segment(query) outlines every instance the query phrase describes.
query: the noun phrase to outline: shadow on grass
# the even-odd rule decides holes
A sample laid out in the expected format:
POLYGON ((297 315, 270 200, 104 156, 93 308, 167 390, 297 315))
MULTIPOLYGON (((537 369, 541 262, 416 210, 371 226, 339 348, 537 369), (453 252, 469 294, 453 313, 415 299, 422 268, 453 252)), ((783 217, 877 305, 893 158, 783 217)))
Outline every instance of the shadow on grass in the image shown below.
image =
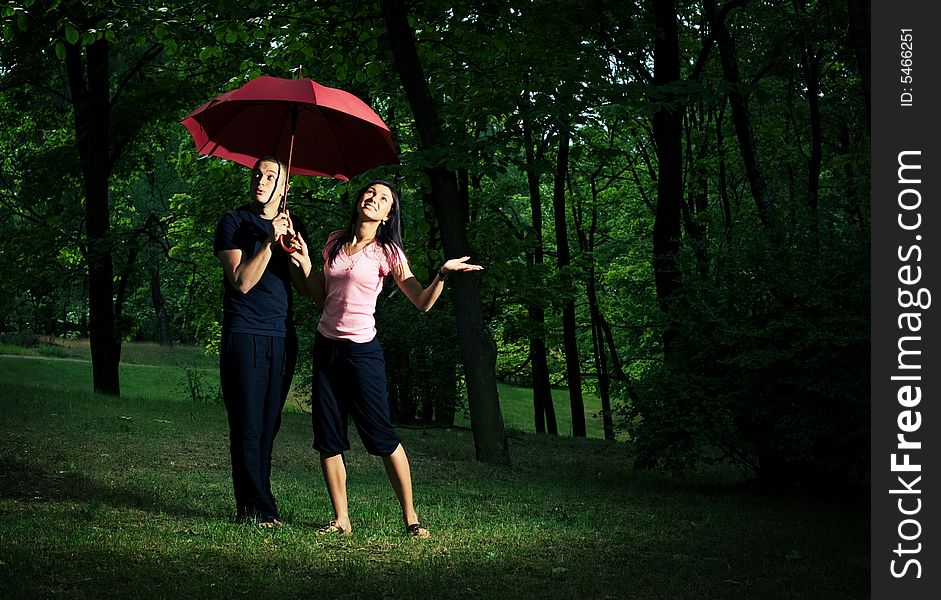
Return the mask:
POLYGON ((91 478, 77 471, 59 471, 17 456, 2 456, 0 460, 0 500, 13 500, 25 502, 56 502, 60 501, 107 505, 117 508, 127 508, 184 517, 218 517, 209 509, 198 509, 159 495, 153 491, 124 484, 111 484, 91 478))
POLYGON ((852 600, 865 597, 868 562, 854 525, 836 523, 831 512, 806 514, 803 506, 769 512, 764 502, 716 502, 692 488, 666 481, 654 486, 632 472, 625 448, 598 443, 527 439, 514 442, 515 467, 494 467, 472 463, 469 439, 407 435, 421 480, 420 497, 441 505, 428 511, 436 536, 426 543, 371 534, 389 517, 377 505, 395 502, 376 460, 360 451, 351 457, 355 472, 374 470, 375 477, 363 476, 354 483, 364 525, 349 539, 321 538, 313 534, 312 501, 325 502, 319 481, 308 472, 309 461, 296 459, 307 446, 306 431, 303 436, 286 437, 279 451, 291 458, 278 473, 289 490, 282 495, 297 516, 283 530, 270 532, 228 524, 200 505, 186 506, 154 489, 51 467, 49 461, 18 455, 0 457, 0 499, 53 505, 57 502, 86 504, 91 512, 71 511, 9 526, 6 540, 0 530, 0 587, 7 597, 72 597, 209 598, 213 597, 360 598, 626 598, 803 599, 817 597, 852 600), (94 511, 95 505, 198 518, 192 523, 117 514, 119 526, 94 511), (850 559, 835 551, 847 538, 850 533, 850 559), (440 517, 466 518, 449 524, 440 517))
MULTIPOLYGON (((407 598, 613 598, 598 588, 602 578, 585 576, 588 564, 571 564, 571 569, 555 567, 543 563, 527 564, 523 556, 504 561, 466 556, 450 557, 445 560, 403 549, 389 549, 370 558, 362 552, 339 547, 332 558, 300 551, 273 562, 254 552, 233 553, 222 548, 201 548, 197 560, 181 560, 168 556, 127 553, 88 547, 74 548, 57 547, 41 557, 36 549, 20 546, 6 557, 18 577, 8 577, 0 570, 0 583, 17 598, 71 597, 120 598, 307 598, 403 600, 407 598), (36 569, 46 561, 62 565, 62 569, 36 569)), ((631 598, 655 598, 659 595, 641 592, 631 598)))
POLYGON ((784 571, 772 565, 773 555, 747 556, 709 560, 653 543, 635 544, 604 536, 592 540, 575 537, 531 539, 529 544, 510 543, 485 545, 475 549, 453 545, 448 536, 426 542, 383 542, 367 536, 316 541, 292 528, 274 532, 241 529, 233 541, 234 525, 222 531, 176 531, 151 546, 139 544, 132 548, 101 547, 88 540, 69 543, 53 539, 37 539, 35 544, 16 544, 3 553, 6 568, 0 568, 0 584, 17 598, 65 595, 75 597, 208 598, 214 597, 395 599, 416 598, 626 598, 799 599, 815 597, 852 600, 865 597, 864 569, 854 569, 850 582, 831 577, 812 560, 797 560, 784 571), (796 577, 789 571, 799 568, 803 577, 796 577))

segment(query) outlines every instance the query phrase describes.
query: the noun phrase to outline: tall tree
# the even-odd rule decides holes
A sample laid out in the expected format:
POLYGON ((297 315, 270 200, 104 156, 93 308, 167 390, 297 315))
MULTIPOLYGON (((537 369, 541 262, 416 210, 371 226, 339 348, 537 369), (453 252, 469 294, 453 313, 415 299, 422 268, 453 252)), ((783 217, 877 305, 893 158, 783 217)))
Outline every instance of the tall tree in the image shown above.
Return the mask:
MULTIPOLYGON (((566 371, 572 422, 572 436, 583 437, 587 436, 577 333, 575 302, 573 297, 566 297, 562 305, 563 343, 566 365, 566 371)), ((569 247, 565 195, 569 161, 570 134, 568 130, 568 123, 562 123, 558 134, 558 148, 555 177, 553 187, 553 207, 556 238, 556 246, 557 262, 560 272, 570 273, 571 255, 569 247)))
MULTIPOLYGON (((680 77, 680 55, 676 5, 673 0, 655 0, 653 4, 655 26, 653 92, 656 96, 658 109, 653 116, 653 135, 655 140, 658 169, 656 215, 653 230, 653 262, 658 301, 663 312, 671 319, 675 297, 682 285, 678 256, 681 232, 682 180, 682 102, 676 90, 680 77)), ((673 325, 668 324, 663 334, 664 354, 670 353, 675 332, 673 325)))
MULTIPOLYGON (((114 288, 114 272, 111 250, 108 184, 116 156, 112 156, 110 123, 111 112, 114 105, 110 96, 111 80, 109 42, 104 37, 84 46, 85 53, 84 60, 82 55, 83 45, 76 42, 66 42, 66 69, 72 102, 77 144, 83 172, 87 236, 86 252, 89 274, 89 325, 93 372, 93 385, 96 392, 120 395, 119 370, 121 342, 115 331, 114 288)), ((84 28, 91 24, 79 23, 84 28)))
POLYGON ((738 58, 733 39, 726 22, 727 15, 733 9, 744 4, 746 0, 730 0, 720 9, 715 0, 704 0, 704 5, 709 21, 718 42, 723 73, 726 81, 729 85, 728 97, 736 133, 751 191, 760 220, 766 226, 771 225, 771 212, 772 200, 758 156, 748 105, 748 97, 741 89, 742 80, 738 64, 738 58))
MULTIPOLYGON (((72 117, 74 139, 63 142, 63 149, 77 153, 82 191, 84 237, 80 245, 88 270, 88 325, 93 367, 93 385, 96 392, 120 395, 119 366, 123 333, 119 325, 129 275, 136 269, 136 252, 123 253, 111 219, 114 202, 110 192, 116 170, 132 170, 128 157, 135 152, 135 144, 144 128, 163 119, 175 121, 178 110, 192 101, 191 73, 183 69, 162 69, 168 45, 176 50, 177 40, 159 38, 167 33, 166 21, 179 22, 167 15, 166 7, 146 6, 135 12, 103 0, 94 2, 27 3, 27 9, 13 13, 23 34, 12 41, 19 51, 4 75, 9 86, 24 86, 56 99, 65 98, 72 117), (121 255, 120 285, 116 288, 114 256, 121 255)), ((186 42, 196 44, 199 36, 193 33, 186 42)))
POLYGON ((586 255, 592 257, 586 273, 586 289, 591 325, 593 355, 598 384, 598 394, 600 399, 603 428, 605 438, 610 440, 615 438, 611 402, 611 371, 609 365, 604 326, 605 320, 600 307, 598 288, 597 265, 595 260, 596 240, 599 213, 598 209, 599 195, 597 179, 605 165, 601 163, 588 177, 591 194, 590 216, 586 225, 585 208, 576 196, 574 210, 574 221, 580 249, 586 255))
POLYGON ((863 92, 867 118, 867 130, 871 130, 871 0, 847 0, 849 15, 849 22, 848 26, 850 37, 857 61, 858 71, 863 92))
MULTIPOLYGON (((558 430, 551 389, 545 338, 545 310, 538 301, 532 301, 527 308, 533 331, 529 337, 535 428, 536 432, 557 435, 558 430)), ((538 275, 544 263, 542 201, 537 163, 537 152, 534 145, 532 120, 526 109, 529 101, 525 99, 528 93, 524 91, 524 103, 522 119, 524 151, 526 166, 527 184, 529 192, 533 234, 533 248, 528 253, 527 259, 534 273, 538 275)))
MULTIPOLYGON (((477 459, 482 462, 505 464, 509 462, 508 446, 495 378, 496 346, 484 322, 478 284, 474 276, 453 276, 454 298, 456 317, 477 459)), ((414 38, 402 0, 382 0, 382 10, 395 62, 414 117, 421 148, 427 150, 444 150, 446 142, 443 125, 423 73, 414 38)), ((471 255, 464 217, 460 210, 458 182, 456 172, 437 164, 427 169, 431 190, 430 198, 441 230, 445 253, 452 257, 471 255)))

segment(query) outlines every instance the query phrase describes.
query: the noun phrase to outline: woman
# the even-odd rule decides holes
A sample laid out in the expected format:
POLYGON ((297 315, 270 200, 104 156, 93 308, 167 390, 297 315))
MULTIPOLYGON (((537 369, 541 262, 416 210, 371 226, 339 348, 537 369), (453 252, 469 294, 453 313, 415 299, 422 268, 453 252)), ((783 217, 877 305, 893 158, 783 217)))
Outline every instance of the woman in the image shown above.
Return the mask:
POLYGON ((258 523, 262 528, 280 525, 278 509, 270 487, 272 448, 281 423, 281 412, 291 384, 297 355, 297 340, 292 314, 292 283, 302 292, 307 290, 302 274, 278 243, 279 236, 294 233, 294 225, 288 212, 279 212, 280 199, 288 190, 286 166, 272 155, 259 159, 251 172, 250 203, 222 214, 215 231, 214 251, 222 267, 224 286, 222 336, 220 352, 220 379, 230 432, 230 450, 237 523, 258 523))
POLYGON ((427 312, 441 295, 447 275, 453 271, 476 271, 483 267, 467 263, 467 256, 445 262, 427 288, 423 288, 410 270, 401 239, 401 217, 398 194, 386 181, 374 181, 359 192, 349 227, 330 234, 323 251, 324 267, 322 273, 314 273, 306 242, 301 235, 297 236, 292 258, 306 276, 307 292, 323 309, 314 345, 312 409, 315 448, 319 453, 325 482, 334 509, 334 520, 321 531, 349 534, 352 530, 347 504, 346 471, 342 453, 350 448, 347 432, 347 417, 351 416, 368 453, 382 457, 387 474, 400 504, 406 532, 412 537, 426 538, 431 535, 420 522, 414 507, 409 463, 400 439, 391 425, 386 389, 383 351, 376 337, 374 312, 384 278, 390 274, 406 297, 421 311, 427 312))

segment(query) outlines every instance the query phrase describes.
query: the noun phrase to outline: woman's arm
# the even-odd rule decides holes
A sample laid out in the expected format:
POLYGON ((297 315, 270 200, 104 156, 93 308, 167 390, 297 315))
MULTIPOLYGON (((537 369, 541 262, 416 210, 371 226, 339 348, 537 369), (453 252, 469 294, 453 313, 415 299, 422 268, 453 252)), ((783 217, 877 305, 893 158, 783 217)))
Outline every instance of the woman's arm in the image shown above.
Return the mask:
POLYGON ((411 271, 406 261, 402 261, 393 271, 396 283, 405 295, 420 311, 425 312, 431 309, 444 289, 444 280, 450 272, 459 271, 463 272, 481 270, 482 266, 467 263, 470 257, 466 256, 461 258, 448 260, 437 272, 427 288, 423 288, 411 271))
POLYGON ((326 298, 325 286, 322 272, 314 272, 308 246, 300 233, 296 233, 292 243, 295 250, 291 255, 292 266, 291 273, 292 281, 299 293, 311 297, 318 306, 323 306, 326 298))

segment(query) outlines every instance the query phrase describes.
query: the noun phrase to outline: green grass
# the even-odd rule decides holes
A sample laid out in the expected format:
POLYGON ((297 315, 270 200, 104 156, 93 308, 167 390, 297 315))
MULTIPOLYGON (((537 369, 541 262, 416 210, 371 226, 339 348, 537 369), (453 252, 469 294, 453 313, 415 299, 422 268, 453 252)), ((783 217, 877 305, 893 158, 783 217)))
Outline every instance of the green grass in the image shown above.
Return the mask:
POLYGON ((122 365, 122 399, 91 394, 88 363, 40 358, 0 357, 0 590, 9 598, 83 597, 204 598, 210 597, 403 598, 717 598, 848 599, 869 597, 869 497, 854 500, 761 493, 720 470, 683 480, 632 471, 629 445, 596 439, 538 436, 510 428, 511 467, 476 464, 469 430, 401 429, 412 462, 417 508, 434 535, 430 541, 413 541, 403 535, 396 504, 379 460, 367 455, 355 435, 348 458, 350 502, 355 531, 349 538, 319 537, 314 530, 330 518, 329 504, 312 449, 309 416, 295 408, 286 411, 276 446, 273 482, 286 526, 271 532, 227 522, 232 512, 224 409, 219 404, 194 402, 174 388, 183 368, 122 365))
MULTIPOLYGON (((122 395, 133 397, 165 397, 181 399, 191 398, 187 387, 187 372, 196 371, 205 382, 217 385, 218 357, 208 355, 200 348, 178 345, 166 347, 151 343, 127 343, 122 345, 122 362, 120 369, 122 395)), ((15 380, 34 370, 42 374, 39 378, 57 390, 76 389, 89 390, 92 386, 92 377, 88 364, 33 361, 15 361, 3 363, 15 380)), ((506 428, 511 431, 535 432, 531 389, 498 384, 502 412, 506 428)), ((44 344, 35 348, 24 348, 8 345, 0 345, 0 361, 3 355, 73 359, 83 361, 90 361, 90 352, 87 340, 58 339, 52 344, 44 344)), ((600 439, 604 437, 600 400, 591 393, 584 397, 587 437, 600 439)), ((571 435, 571 413, 568 394, 565 390, 553 389, 553 396, 557 419, 557 427, 560 435, 571 435)), ((288 406, 292 410, 304 405, 306 398, 297 390, 288 406)), ((470 428, 469 414, 459 411, 455 420, 455 426, 470 428)))
MULTIPOLYGON (((531 389, 499 384, 498 388, 504 420, 508 429, 531 433, 535 432, 533 400, 531 389)), ((600 399, 592 394, 584 394, 584 403, 587 437, 603 439, 604 433, 600 399)), ((572 431, 570 402, 568 392, 563 389, 553 389, 552 394, 557 424, 557 429, 560 435, 571 435, 572 431)), ((469 420, 466 415, 461 415, 460 423, 469 426, 469 420)))
MULTIPOLYGON (((164 346, 154 343, 135 343, 122 343, 121 364, 135 364, 168 366, 210 368, 218 368, 218 357, 209 355, 201 348, 189 345, 176 344, 164 346)), ((26 348, 0 343, 0 355, 25 355, 90 360, 91 354, 88 339, 76 339, 56 338, 31 348, 26 348)))

